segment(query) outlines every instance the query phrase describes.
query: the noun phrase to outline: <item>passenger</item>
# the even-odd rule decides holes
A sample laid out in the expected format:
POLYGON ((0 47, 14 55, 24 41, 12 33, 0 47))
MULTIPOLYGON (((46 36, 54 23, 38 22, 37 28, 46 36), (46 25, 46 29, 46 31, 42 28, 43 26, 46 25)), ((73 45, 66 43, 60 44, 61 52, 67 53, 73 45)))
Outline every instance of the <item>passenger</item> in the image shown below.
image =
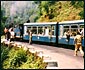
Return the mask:
POLYGON ((29 44, 32 44, 32 30, 29 30, 29 44))
POLYGON ((77 34, 74 39, 75 45, 75 51, 74 56, 77 56, 78 49, 79 49, 83 57, 84 55, 84 53, 82 49, 82 37, 78 31, 77 34))
POLYGON ((14 36, 15 41, 16 39, 16 28, 14 26, 13 30, 15 35, 14 36))
POLYGON ((10 37, 11 35, 9 31, 10 30, 7 30, 6 37, 7 37, 7 41, 10 41, 10 37))
POLYGON ((64 32, 64 36, 66 36, 67 32, 64 32))
POLYGON ((49 33, 49 28, 47 26, 45 30, 45 35, 47 35, 48 37, 49 33))
POLYGON ((52 39, 52 30, 50 30, 49 34, 50 42, 52 39))
POLYGON ((83 28, 80 33, 84 38, 84 28, 83 28))
POLYGON ((10 34, 11 34, 11 38, 10 41, 14 41, 14 38, 15 34, 13 30, 13 29, 12 27, 10 34))
POLYGON ((70 38, 70 35, 69 30, 66 35, 67 38, 66 38, 69 45, 70 38))
POLYGON ((7 36, 6 33, 7 35, 7 30, 9 30, 5 27, 4 29, 5 37, 6 40, 7 38, 6 35, 7 36))

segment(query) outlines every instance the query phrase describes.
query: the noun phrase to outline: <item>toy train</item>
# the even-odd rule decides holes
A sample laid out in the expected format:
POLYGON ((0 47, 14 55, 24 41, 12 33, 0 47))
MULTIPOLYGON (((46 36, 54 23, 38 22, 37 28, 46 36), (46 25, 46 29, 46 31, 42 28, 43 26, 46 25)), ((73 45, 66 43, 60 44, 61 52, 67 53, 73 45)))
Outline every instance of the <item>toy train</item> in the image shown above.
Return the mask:
MULTIPOLYGON (((27 31, 30 30, 32 30, 32 41, 49 42, 48 43, 64 44, 68 44, 66 38, 65 32, 69 30, 70 32, 70 38, 69 45, 74 45, 74 38, 78 30, 82 31, 80 30, 84 29, 84 20, 73 20, 75 21, 70 21, 56 22, 50 22, 36 23, 28 23, 20 24, 17 26, 15 26, 14 31, 16 34, 16 38, 22 38, 24 40, 29 40, 29 35, 27 31)), ((83 37, 82 46, 84 46, 84 39, 83 37)))

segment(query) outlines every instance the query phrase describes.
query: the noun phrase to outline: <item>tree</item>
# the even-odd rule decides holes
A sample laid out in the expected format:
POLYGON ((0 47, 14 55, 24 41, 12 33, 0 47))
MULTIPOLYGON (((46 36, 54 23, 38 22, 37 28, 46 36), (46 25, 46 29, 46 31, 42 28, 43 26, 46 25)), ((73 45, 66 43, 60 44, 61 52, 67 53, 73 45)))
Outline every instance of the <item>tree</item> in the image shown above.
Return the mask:
POLYGON ((81 19, 84 19, 84 10, 82 10, 79 14, 81 17, 81 19))

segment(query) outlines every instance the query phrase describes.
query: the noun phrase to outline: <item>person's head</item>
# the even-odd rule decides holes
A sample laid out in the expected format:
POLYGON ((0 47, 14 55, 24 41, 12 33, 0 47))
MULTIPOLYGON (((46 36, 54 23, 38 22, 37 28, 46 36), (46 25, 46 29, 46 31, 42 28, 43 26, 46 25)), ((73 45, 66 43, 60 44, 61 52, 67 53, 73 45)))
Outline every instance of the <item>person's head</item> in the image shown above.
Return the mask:
POLYGON ((31 32, 31 30, 28 31, 31 32))

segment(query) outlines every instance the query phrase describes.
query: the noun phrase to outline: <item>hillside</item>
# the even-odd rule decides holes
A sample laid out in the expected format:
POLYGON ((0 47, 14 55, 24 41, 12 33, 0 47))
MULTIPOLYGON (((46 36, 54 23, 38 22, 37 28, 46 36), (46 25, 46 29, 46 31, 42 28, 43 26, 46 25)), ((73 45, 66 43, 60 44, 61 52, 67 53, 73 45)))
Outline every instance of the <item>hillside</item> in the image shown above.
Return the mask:
POLYGON ((83 19, 84 18, 83 14, 84 16, 84 2, 82 1, 53 1, 55 2, 51 1, 42 1, 39 3, 40 11, 41 15, 40 16, 37 20, 36 22, 47 22, 60 21, 72 20, 76 20, 83 19))

